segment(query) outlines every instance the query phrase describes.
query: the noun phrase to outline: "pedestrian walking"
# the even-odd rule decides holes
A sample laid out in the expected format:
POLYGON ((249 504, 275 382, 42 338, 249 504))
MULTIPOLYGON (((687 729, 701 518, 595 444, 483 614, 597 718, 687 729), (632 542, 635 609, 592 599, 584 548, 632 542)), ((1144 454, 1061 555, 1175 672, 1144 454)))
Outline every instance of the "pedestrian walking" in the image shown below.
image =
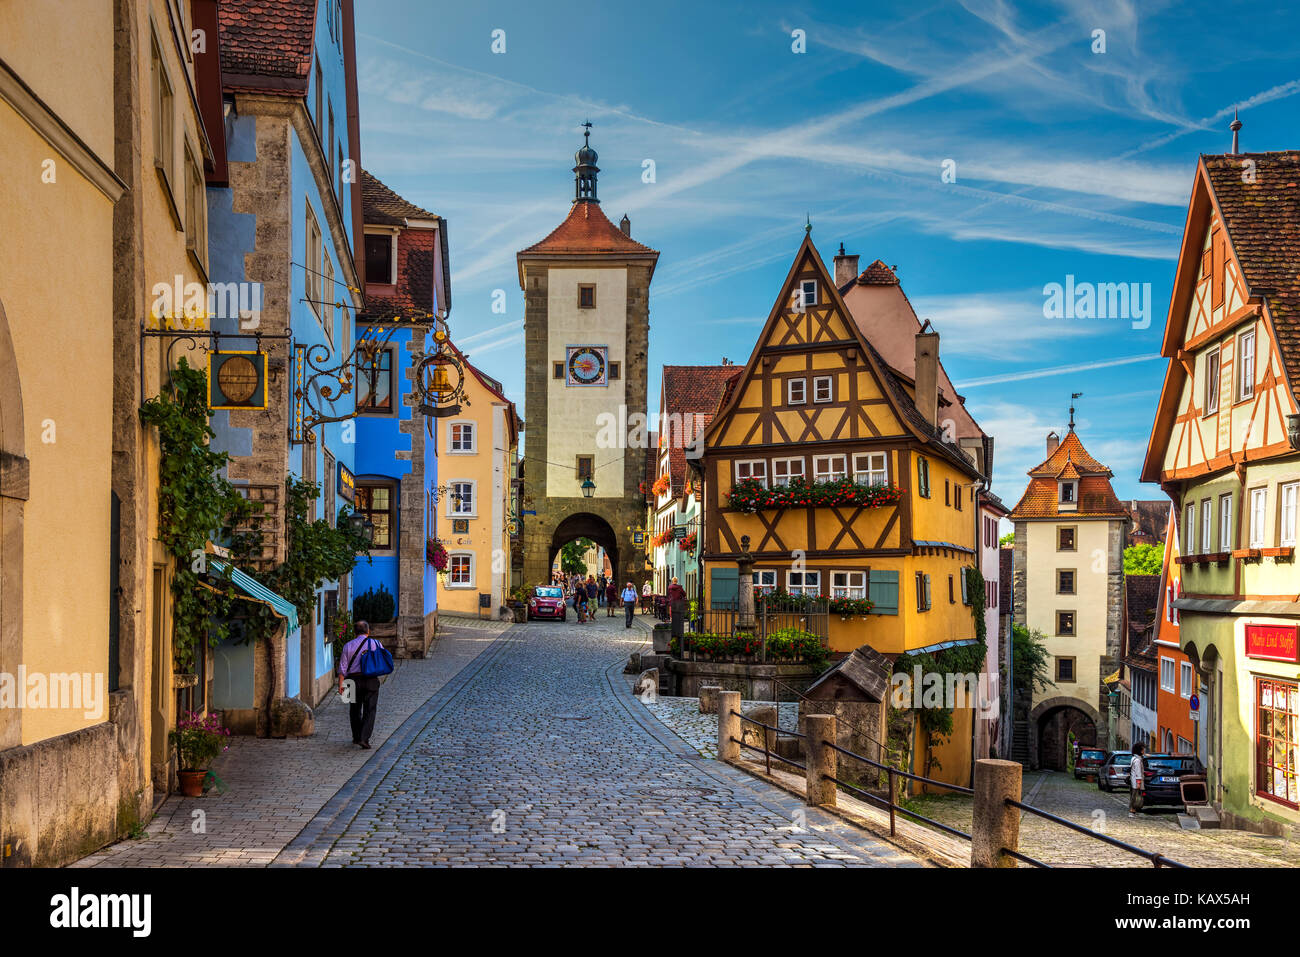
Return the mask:
POLYGON ((652 589, 651 582, 647 579, 643 584, 641 592, 641 605, 642 613, 645 613, 649 605, 649 601, 652 594, 652 589))
POLYGON ((1137 813, 1141 811, 1144 805, 1145 789, 1145 765, 1144 756, 1146 748, 1144 742, 1138 742, 1133 747, 1133 755, 1129 770, 1130 788, 1130 802, 1129 813, 1130 817, 1136 817, 1137 813))
POLYGON ((638 595, 631 581, 628 581, 622 593, 622 599, 626 615, 625 628, 631 628, 633 619, 635 612, 638 595))
POLYGON ((618 592, 616 587, 611 578, 605 586, 604 595, 605 604, 607 609, 607 617, 614 617, 618 592))
POLYGON ((342 696, 345 692, 345 681, 352 681, 352 695, 349 712, 353 743, 364 749, 370 749, 370 738, 374 728, 381 675, 392 672, 392 657, 378 641, 369 637, 369 624, 364 620, 355 622, 357 636, 342 648, 338 669, 338 693, 342 696))
POLYGON ((685 589, 679 583, 678 578, 674 576, 667 589, 666 597, 670 613, 671 629, 672 637, 681 638, 684 630, 684 619, 687 597, 685 589))
POLYGON ((578 623, 585 623, 586 619, 586 611, 587 599, 585 589, 580 586, 575 588, 573 596, 573 603, 578 623))
POLYGON ((589 575, 585 587, 588 602, 590 617, 594 618, 599 604, 599 596, 600 592, 594 577, 589 575))

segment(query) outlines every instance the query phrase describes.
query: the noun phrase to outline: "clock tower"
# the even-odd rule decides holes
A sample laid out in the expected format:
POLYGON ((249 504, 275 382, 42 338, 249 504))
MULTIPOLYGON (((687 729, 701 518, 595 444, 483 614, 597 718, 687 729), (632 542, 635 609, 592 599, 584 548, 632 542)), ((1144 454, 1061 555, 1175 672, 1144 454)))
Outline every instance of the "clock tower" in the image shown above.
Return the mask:
POLYGON ((550 581, 552 562, 563 544, 585 536, 607 550, 619 586, 631 579, 639 587, 646 576, 644 545, 633 544, 633 533, 645 520, 645 498, 640 486, 646 476, 646 428, 639 428, 647 409, 648 294, 658 252, 632 239, 626 215, 617 227, 602 212, 597 193, 597 152, 589 146, 590 123, 575 157, 575 195, 567 217, 548 236, 517 254, 519 281, 525 297, 526 367, 525 492, 537 514, 524 520, 524 580, 527 586, 550 581))

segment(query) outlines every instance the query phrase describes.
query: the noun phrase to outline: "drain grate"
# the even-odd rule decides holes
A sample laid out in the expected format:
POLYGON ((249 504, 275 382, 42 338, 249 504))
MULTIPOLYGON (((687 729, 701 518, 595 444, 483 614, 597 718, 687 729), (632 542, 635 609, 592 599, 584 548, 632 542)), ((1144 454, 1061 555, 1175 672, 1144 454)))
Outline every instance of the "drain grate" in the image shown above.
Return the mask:
POLYGON ((698 797, 710 796, 717 793, 716 789, 693 786, 657 786, 641 789, 638 793, 651 796, 675 798, 698 797))
POLYGON ((590 719, 590 715, 570 714, 559 714, 552 717, 556 720, 564 720, 585 721, 590 719))

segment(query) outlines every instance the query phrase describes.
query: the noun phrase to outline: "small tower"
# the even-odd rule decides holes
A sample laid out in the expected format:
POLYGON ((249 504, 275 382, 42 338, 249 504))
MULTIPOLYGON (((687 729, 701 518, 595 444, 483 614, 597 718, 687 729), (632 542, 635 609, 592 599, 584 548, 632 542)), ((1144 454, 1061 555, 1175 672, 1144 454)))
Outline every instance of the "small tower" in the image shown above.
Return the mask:
POLYGON ((575 176, 575 202, 586 202, 599 203, 597 195, 597 176, 599 169, 596 165, 598 154, 589 144, 590 131, 592 124, 587 120, 583 125, 585 129, 584 134, 584 145, 575 154, 576 165, 573 169, 575 176))

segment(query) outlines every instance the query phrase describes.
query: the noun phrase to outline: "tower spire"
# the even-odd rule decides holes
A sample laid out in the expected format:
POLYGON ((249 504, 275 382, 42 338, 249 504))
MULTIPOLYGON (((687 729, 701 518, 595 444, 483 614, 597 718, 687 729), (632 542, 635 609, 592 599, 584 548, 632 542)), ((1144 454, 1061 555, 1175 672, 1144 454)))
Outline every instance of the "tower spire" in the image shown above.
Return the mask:
POLYGON ((596 164, 598 153, 590 147, 589 140, 592 125, 588 119, 582 124, 584 128, 584 145, 575 154, 575 202, 588 202, 599 203, 597 196, 597 175, 599 170, 596 164))
POLYGON ((1072 433, 1075 427, 1074 417, 1075 411, 1074 400, 1082 397, 1083 393, 1071 393, 1071 404, 1069 410, 1069 416, 1068 431, 1072 433))

